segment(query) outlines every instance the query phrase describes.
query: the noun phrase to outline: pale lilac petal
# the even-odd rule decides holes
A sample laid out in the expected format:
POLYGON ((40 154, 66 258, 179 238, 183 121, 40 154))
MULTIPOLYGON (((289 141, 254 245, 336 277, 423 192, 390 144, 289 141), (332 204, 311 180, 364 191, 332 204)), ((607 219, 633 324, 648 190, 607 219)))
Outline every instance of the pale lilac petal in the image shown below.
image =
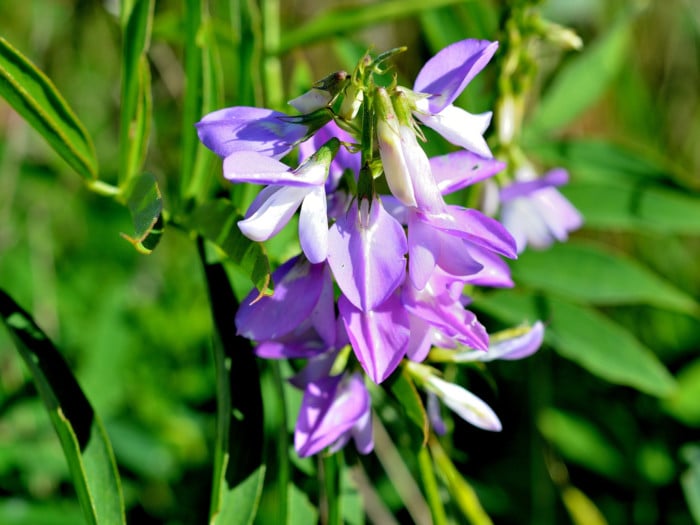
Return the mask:
POLYGON ((431 211, 439 211, 443 209, 445 205, 442 195, 432 174, 429 160, 424 150, 418 143, 414 129, 407 126, 400 126, 400 132, 401 142, 405 160, 409 173, 410 183, 413 188, 413 194, 415 198, 416 205, 421 208, 431 211))
POLYGON ((436 228, 469 241, 510 258, 515 258, 517 254, 514 240, 507 230, 497 221, 474 209, 467 209, 456 206, 448 206, 447 213, 437 214, 428 214, 421 211, 416 212, 417 218, 436 228))
POLYGON ((308 384, 328 376, 338 355, 338 350, 332 350, 315 355, 308 359, 305 367, 292 377, 288 379, 288 382, 297 388, 301 389, 305 389, 308 384))
POLYGON ((436 113, 440 111, 458 97, 470 81, 477 75, 490 60, 497 49, 499 43, 482 40, 467 39, 452 44, 441 50, 426 63, 418 74, 414 84, 414 91, 435 95, 431 99, 431 112, 436 113))
POLYGON ((407 245, 406 237, 402 226, 384 210, 379 199, 374 199, 370 208, 368 200, 362 200, 360 210, 356 200, 348 212, 339 218, 329 231, 328 261, 339 287, 351 302, 357 307, 364 310, 371 310, 383 302, 404 280, 405 273, 407 245))
POLYGON ((362 417, 356 422, 351 431, 357 451, 361 454, 365 455, 370 453, 374 448, 372 417, 371 409, 368 409, 362 417))
POLYGON ((504 360, 516 360, 528 357, 536 352, 540 347, 542 343, 544 335, 544 326, 542 322, 538 321, 525 333, 516 337, 507 338, 491 344, 487 352, 477 351, 472 351, 460 353, 455 356, 455 361, 460 362, 467 362, 474 361, 487 362, 499 359, 504 360))
POLYGON ((410 335, 409 326, 409 317, 400 300, 396 295, 392 295, 382 304, 373 310, 363 311, 356 308, 345 296, 341 296, 338 301, 338 307, 354 351, 361 365, 372 381, 378 384, 385 380, 396 368, 405 354, 410 335))
POLYGON ((320 263, 326 259, 328 251, 328 222, 326 210, 326 198, 325 189, 321 186, 314 186, 305 197, 302 204, 299 220, 299 239, 302 250, 311 263, 320 263))
POLYGON ((265 241, 277 234, 289 221, 301 203, 309 192, 309 187, 280 186, 273 190, 266 191, 266 200, 263 202, 257 201, 255 211, 243 220, 237 223, 239 228, 244 235, 252 240, 259 241, 265 241))
POLYGON ((338 323, 335 314, 335 306, 334 289, 332 277, 330 269, 325 263, 323 266, 323 274, 321 278, 323 283, 322 289, 317 304, 311 314, 311 323, 324 342, 330 347, 339 348, 344 345, 337 345, 338 338, 337 329, 338 323))
POLYGON ((532 180, 516 181, 503 188, 500 192, 500 198, 501 202, 507 202, 515 198, 520 197, 528 196, 537 191, 546 188, 556 186, 561 186, 567 184, 569 179, 567 171, 561 168, 556 168, 546 173, 543 177, 532 180))
POLYGON ((305 340, 295 336, 288 341, 283 337, 278 340, 270 340, 261 342, 255 349, 255 354, 259 357, 266 359, 280 359, 299 358, 306 359, 311 358, 327 350, 327 345, 316 339, 312 339, 314 334, 308 334, 312 337, 305 340))
POLYGON ((410 315, 410 339, 406 351, 406 356, 411 360, 415 362, 421 362, 425 360, 430 350, 432 341, 431 337, 433 332, 432 325, 427 322, 423 319, 414 315, 410 315))
POLYGON ((483 350, 488 350, 488 335, 485 329, 473 313, 465 309, 459 301, 455 301, 446 290, 434 290, 432 285, 420 291, 416 290, 408 284, 404 289, 402 297, 404 306, 408 312, 423 319, 442 332, 447 336, 472 348, 483 350))
POLYGON ((264 296, 253 302, 259 294, 257 290, 253 290, 241 303, 235 318, 238 334, 250 339, 260 341, 278 338, 292 331, 310 316, 318 301, 324 284, 323 275, 324 265, 312 265, 300 257, 295 257, 286 262, 273 272, 272 279, 275 284, 274 295, 264 296))
POLYGON ((474 260, 482 265, 482 269, 476 273, 465 278, 465 281, 472 285, 502 288, 513 287, 514 285, 509 267, 499 256, 488 250, 479 247, 474 244, 465 248, 472 258, 474 260))
POLYGON ((368 411, 370 407, 370 397, 359 375, 355 375, 342 385, 340 376, 322 379, 308 384, 305 391, 296 425, 294 438, 295 448, 302 458, 316 453, 331 445, 339 439, 355 425, 368 411))
POLYGON ((578 229, 582 225, 583 219, 581 214, 571 203, 554 188, 545 188, 534 193, 531 197, 541 216, 548 227, 553 237, 560 241, 565 241, 568 237, 568 232, 578 229))
POLYGON ((437 263, 439 267, 450 275, 464 279, 471 278, 481 272, 484 268, 482 263, 471 256, 470 248, 474 245, 458 237, 449 234, 433 228, 434 236, 441 241, 441 251, 437 263))
POLYGON ((493 156, 483 136, 490 123, 492 116, 491 112, 475 115, 453 105, 449 105, 437 114, 426 114, 419 111, 414 114, 422 123, 436 131, 444 138, 453 144, 464 148, 486 158, 492 158, 493 156))
POLYGON ((409 277, 414 286, 418 289, 423 289, 426 285, 436 266, 437 260, 441 253, 441 249, 440 238, 435 234, 436 230, 427 223, 420 220, 415 212, 409 214, 408 236, 409 258, 409 277))
POLYGON ((431 171, 442 194, 449 194, 488 178, 504 169, 507 164, 498 160, 485 158, 466 150, 461 150, 444 155, 430 158, 431 171))
POLYGON ((460 386, 443 380, 435 376, 431 376, 428 381, 428 387, 441 399, 444 404, 464 420, 477 427, 485 430, 494 431, 500 431, 502 428, 501 422, 491 408, 482 400, 467 390, 460 386))
POLYGON ((203 144, 221 157, 226 157, 237 151, 256 151, 264 155, 278 159, 290 152, 293 148, 295 143, 302 139, 307 132, 307 126, 282 120, 286 115, 282 113, 263 108, 247 107, 239 106, 216 111, 205 116, 200 122, 196 124, 198 135, 203 144))
POLYGON ((326 179, 329 167, 323 162, 316 162, 312 159, 301 165, 293 171, 283 163, 253 151, 240 151, 233 153, 224 159, 223 168, 224 177, 232 182, 246 182, 256 184, 281 184, 291 186, 314 186, 323 184, 326 179))

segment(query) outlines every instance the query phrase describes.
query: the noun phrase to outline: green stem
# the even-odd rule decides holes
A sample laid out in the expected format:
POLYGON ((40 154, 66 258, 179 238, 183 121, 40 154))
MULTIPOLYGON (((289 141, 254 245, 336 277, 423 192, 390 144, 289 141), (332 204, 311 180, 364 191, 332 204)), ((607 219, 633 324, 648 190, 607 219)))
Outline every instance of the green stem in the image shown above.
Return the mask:
POLYGON ((340 470, 340 454, 330 454, 323 457, 321 461, 323 488, 321 505, 322 513, 322 523, 329 525, 341 525, 340 490, 339 474, 340 470))
POLYGON ((276 53, 279 47, 280 39, 280 9, 279 0, 262 0, 261 5, 263 25, 263 77, 265 97, 265 106, 280 110, 284 103, 284 92, 281 62, 276 53))
POLYGON ((425 446, 420 449, 418 456, 418 462, 421 476, 427 499, 427 502, 430 508, 434 525, 446 525, 447 520, 444 508, 441 500, 430 454, 425 446))

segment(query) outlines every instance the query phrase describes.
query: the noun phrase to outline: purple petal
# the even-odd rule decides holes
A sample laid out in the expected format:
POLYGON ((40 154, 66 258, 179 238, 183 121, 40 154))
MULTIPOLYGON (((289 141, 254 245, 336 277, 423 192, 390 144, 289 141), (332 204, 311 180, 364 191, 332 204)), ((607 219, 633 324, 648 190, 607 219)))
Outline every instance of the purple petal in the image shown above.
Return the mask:
POLYGON ((362 311, 356 308, 345 296, 341 296, 338 301, 338 307, 354 351, 361 365, 370 378, 378 384, 385 380, 396 368, 405 354, 410 335, 408 315, 396 294, 389 297, 384 303, 374 310, 362 311))
POLYGON ((485 158, 465 150, 461 150, 430 159, 431 170, 440 190, 443 195, 454 192, 481 181, 503 170, 507 164, 498 160, 485 158))
MULTIPOLYGON (((346 143, 355 143, 355 139, 331 120, 317 131, 311 138, 303 142, 299 146, 299 161, 301 162, 312 155, 320 147, 333 137, 335 137, 346 143)), ((341 147, 330 165, 329 176, 326 186, 327 191, 331 192, 336 188, 343 173, 347 168, 355 174, 359 173, 361 161, 361 155, 359 151, 354 153, 349 152, 345 147, 341 147)))
POLYGON ((370 400, 369 395, 359 375, 354 375, 345 384, 341 384, 341 376, 325 378, 308 384, 305 391, 296 425, 294 438, 295 448, 302 458, 316 453, 329 446, 339 439, 354 426, 356 422, 362 418, 370 408, 370 400))
POLYGON ((502 428, 500 421, 491 408, 482 400, 467 390, 460 386, 443 380, 434 376, 430 376, 428 384, 432 391, 438 395, 445 405, 466 421, 479 428, 492 431, 500 431, 502 428))
POLYGON ((528 196, 537 191, 548 187, 565 185, 568 181, 568 175, 567 171, 561 168, 557 168, 550 171, 542 177, 534 180, 522 181, 516 181, 503 188, 500 192, 500 198, 501 202, 507 202, 518 197, 528 196))
POLYGON ((365 414, 356 422, 352 429, 352 436, 355 442, 356 447, 359 453, 365 455, 370 453, 374 448, 372 420, 372 414, 371 410, 367 410, 365 414))
POLYGON ((365 310, 371 310, 380 304, 403 282, 405 275, 407 244, 406 237, 401 225, 385 211, 378 199, 374 199, 370 208, 369 201, 363 199, 359 211, 357 201, 354 202, 349 211, 338 219, 329 231, 328 263, 341 290, 356 307, 365 310))
POLYGON ((296 143, 304 137, 307 131, 306 126, 281 120, 287 115, 264 108, 246 107, 239 106, 216 111, 205 116, 196 126, 199 137, 203 144, 221 157, 226 157, 237 151, 256 151, 264 155, 278 159, 290 152, 296 143))
POLYGON ((434 331, 432 325, 423 319, 415 315, 410 315, 410 339, 407 347, 406 354, 409 359, 416 362, 421 362, 425 360, 430 350, 432 343, 431 335, 434 331))
POLYGON ((437 259, 440 256, 441 250, 440 238, 435 234, 436 230, 427 223, 419 219, 417 213, 413 212, 409 214, 408 236, 409 258, 409 277, 414 286, 418 289, 423 289, 427 283, 435 268, 437 259))
POLYGON ((416 212, 418 218, 436 228, 508 257, 516 258, 515 242, 509 232, 497 221, 474 209, 467 209, 457 206, 448 206, 447 213, 437 214, 427 214, 420 211, 416 212))
POLYGON ((541 216, 554 237, 559 241, 565 241, 568 237, 568 232, 578 229, 582 225, 583 219, 580 213, 569 201, 554 188, 544 188, 531 196, 536 205, 541 216))
POLYGON ((437 435, 444 435, 447 430, 443 419, 440 413, 440 405, 438 396, 432 392, 427 392, 427 404, 426 408, 430 423, 433 429, 437 435))
POLYGON ((452 44, 441 50, 426 63, 418 74, 414 86, 414 91, 435 95, 430 100, 430 109, 431 113, 437 113, 450 104, 459 96, 466 86, 483 68, 489 61, 498 47, 498 43, 483 40, 467 39, 452 44))
POLYGON ((278 338, 292 331, 311 315, 318 301, 324 285, 323 273, 325 265, 312 265, 300 257, 295 257, 284 263, 271 275, 276 288, 272 296, 263 296, 257 302, 252 302, 260 294, 255 289, 242 301, 235 318, 238 334, 250 339, 261 341, 278 338))
POLYGON ((500 359, 507 360, 518 360, 529 356, 535 353, 540 347, 542 343, 544 335, 544 326, 541 321, 537 321, 526 334, 518 337, 497 342, 493 344, 485 355, 490 358, 486 360, 500 359))
POLYGON ((296 335, 287 339, 284 336, 277 340, 270 340, 261 342, 255 349, 255 354, 259 357, 266 359, 283 359, 296 358, 309 359, 327 351, 328 346, 317 338, 313 332, 307 331, 307 339, 296 335))
POLYGON ((326 259, 328 251, 328 220, 326 210, 326 196, 324 186, 315 186, 305 197, 302 204, 299 220, 299 238, 302 250, 311 263, 318 263, 322 262, 326 259))
POLYGON ((465 281, 472 285, 502 288, 514 287, 509 266, 497 255, 476 245, 472 245, 465 248, 473 259, 482 265, 482 269, 473 275, 465 277, 465 281))
POLYGON ((246 218, 236 224, 244 235, 252 240, 259 241, 265 241, 276 235, 289 221, 303 200, 309 192, 309 188, 292 186, 279 186, 265 192, 265 199, 255 199, 253 208, 254 212, 246 214, 246 218))
POLYGON ((328 376, 338 355, 338 351, 333 350, 313 356, 308 360, 305 367, 287 381, 298 389, 305 389, 308 384, 328 376))
POLYGON ((323 267, 323 286, 317 304, 311 314, 311 320, 312 324, 323 341, 330 347, 341 348, 344 344, 338 345, 339 336, 337 326, 339 323, 335 315, 335 303, 333 282, 330 268, 324 264, 323 267))
POLYGON ((325 182, 328 171, 328 165, 322 162, 318 162, 312 159, 304 163, 293 171, 283 163, 254 151, 241 151, 233 153, 224 159, 223 167, 224 177, 233 182, 246 182, 256 184, 269 184, 293 186, 316 186, 321 185, 325 182))

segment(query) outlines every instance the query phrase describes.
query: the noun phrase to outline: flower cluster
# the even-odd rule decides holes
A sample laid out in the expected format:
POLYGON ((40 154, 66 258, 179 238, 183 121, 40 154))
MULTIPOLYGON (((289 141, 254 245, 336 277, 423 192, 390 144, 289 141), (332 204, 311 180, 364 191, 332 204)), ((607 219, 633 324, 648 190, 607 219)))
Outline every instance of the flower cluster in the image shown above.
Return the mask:
POLYGON ((502 258, 515 258, 521 245, 515 212, 506 212, 507 203, 517 204, 518 189, 503 189, 504 221, 512 223, 509 229, 480 211, 445 203, 444 195, 486 179, 502 170, 505 164, 494 158, 483 136, 491 121, 491 113, 472 115, 452 103, 492 58, 498 46, 495 42, 468 39, 448 46, 428 61, 420 71, 412 88, 375 82, 375 77, 386 73, 384 64, 401 49, 363 58, 351 75, 339 71, 318 82, 310 91, 289 103, 302 114, 293 116, 266 109, 238 106, 206 115, 197 126, 200 140, 223 159, 223 176, 231 182, 265 185, 238 225, 246 237, 263 242, 276 235, 299 209, 298 232, 302 253, 281 265, 273 274, 274 295, 261 298, 255 289, 244 301, 235 318, 238 333, 257 342, 256 355, 269 359, 306 358, 306 366, 289 381, 305 392, 295 431, 295 448, 302 457, 328 448, 335 451, 353 438, 360 453, 372 451, 371 400, 367 385, 383 383, 404 360, 406 370, 427 392, 430 418, 437 432, 443 427, 434 401, 439 400, 469 422, 488 430, 500 430, 500 421, 484 402, 460 386, 445 382, 434 368, 421 364, 434 348, 452 352, 454 362, 523 358, 537 350, 544 334, 541 323, 494 341, 473 313, 466 309, 465 286, 512 287, 509 268, 502 258), (428 126, 457 148, 452 153, 429 159, 421 145, 423 126, 428 126), (295 149, 299 156, 294 168, 284 162, 295 149))

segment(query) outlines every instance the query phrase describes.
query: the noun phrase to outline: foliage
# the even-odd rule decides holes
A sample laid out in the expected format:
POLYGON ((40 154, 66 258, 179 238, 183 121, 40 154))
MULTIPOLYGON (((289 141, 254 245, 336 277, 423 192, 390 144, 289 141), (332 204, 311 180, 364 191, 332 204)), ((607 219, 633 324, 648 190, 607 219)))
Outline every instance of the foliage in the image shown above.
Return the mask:
MULTIPOLYGON (((123 512, 127 523, 333 523, 396 522, 475 523, 700 523, 698 445, 688 434, 700 425, 698 386, 700 334, 700 201, 697 86, 700 70, 689 52, 700 38, 700 19, 687 1, 669 8, 645 2, 494 2, 380 2, 318 10, 312 4, 207 0, 83 3, 42 1, 0 5, 0 128, 0 314, 9 330, 0 330, 0 522, 10 524, 119 523, 123 512), (490 137, 509 161, 525 155, 542 167, 566 166, 572 177, 562 193, 584 214, 584 228, 548 251, 528 251, 512 264, 515 290, 478 293, 473 305, 494 330, 539 318, 547 324, 546 345, 528 361, 446 369, 447 379, 467 386, 494 406, 505 426, 500 434, 483 433, 456 418, 446 420, 451 432, 440 439, 428 433, 422 401, 408 374, 371 393, 382 421, 374 454, 363 458, 348 450, 336 455, 299 459, 291 448, 290 433, 302 399, 285 381, 293 365, 257 361, 234 331, 234 309, 253 286, 272 294, 271 270, 297 251, 294 223, 264 246, 244 238, 233 224, 255 196, 255 187, 224 183, 217 158, 198 143, 193 123, 212 110, 231 105, 265 105, 279 110, 329 71, 352 67, 366 50, 410 45, 395 69, 399 79, 412 79, 422 63, 445 45, 467 37, 501 40, 497 65, 481 74, 459 101, 472 110, 488 110, 510 90, 524 89, 522 134, 513 148, 490 137), (573 27, 585 42, 581 51, 562 50, 562 26, 573 27), (526 35, 539 35, 527 52, 536 59, 509 70, 526 35)), ((477 192, 462 191, 455 199, 473 203, 477 192)))

